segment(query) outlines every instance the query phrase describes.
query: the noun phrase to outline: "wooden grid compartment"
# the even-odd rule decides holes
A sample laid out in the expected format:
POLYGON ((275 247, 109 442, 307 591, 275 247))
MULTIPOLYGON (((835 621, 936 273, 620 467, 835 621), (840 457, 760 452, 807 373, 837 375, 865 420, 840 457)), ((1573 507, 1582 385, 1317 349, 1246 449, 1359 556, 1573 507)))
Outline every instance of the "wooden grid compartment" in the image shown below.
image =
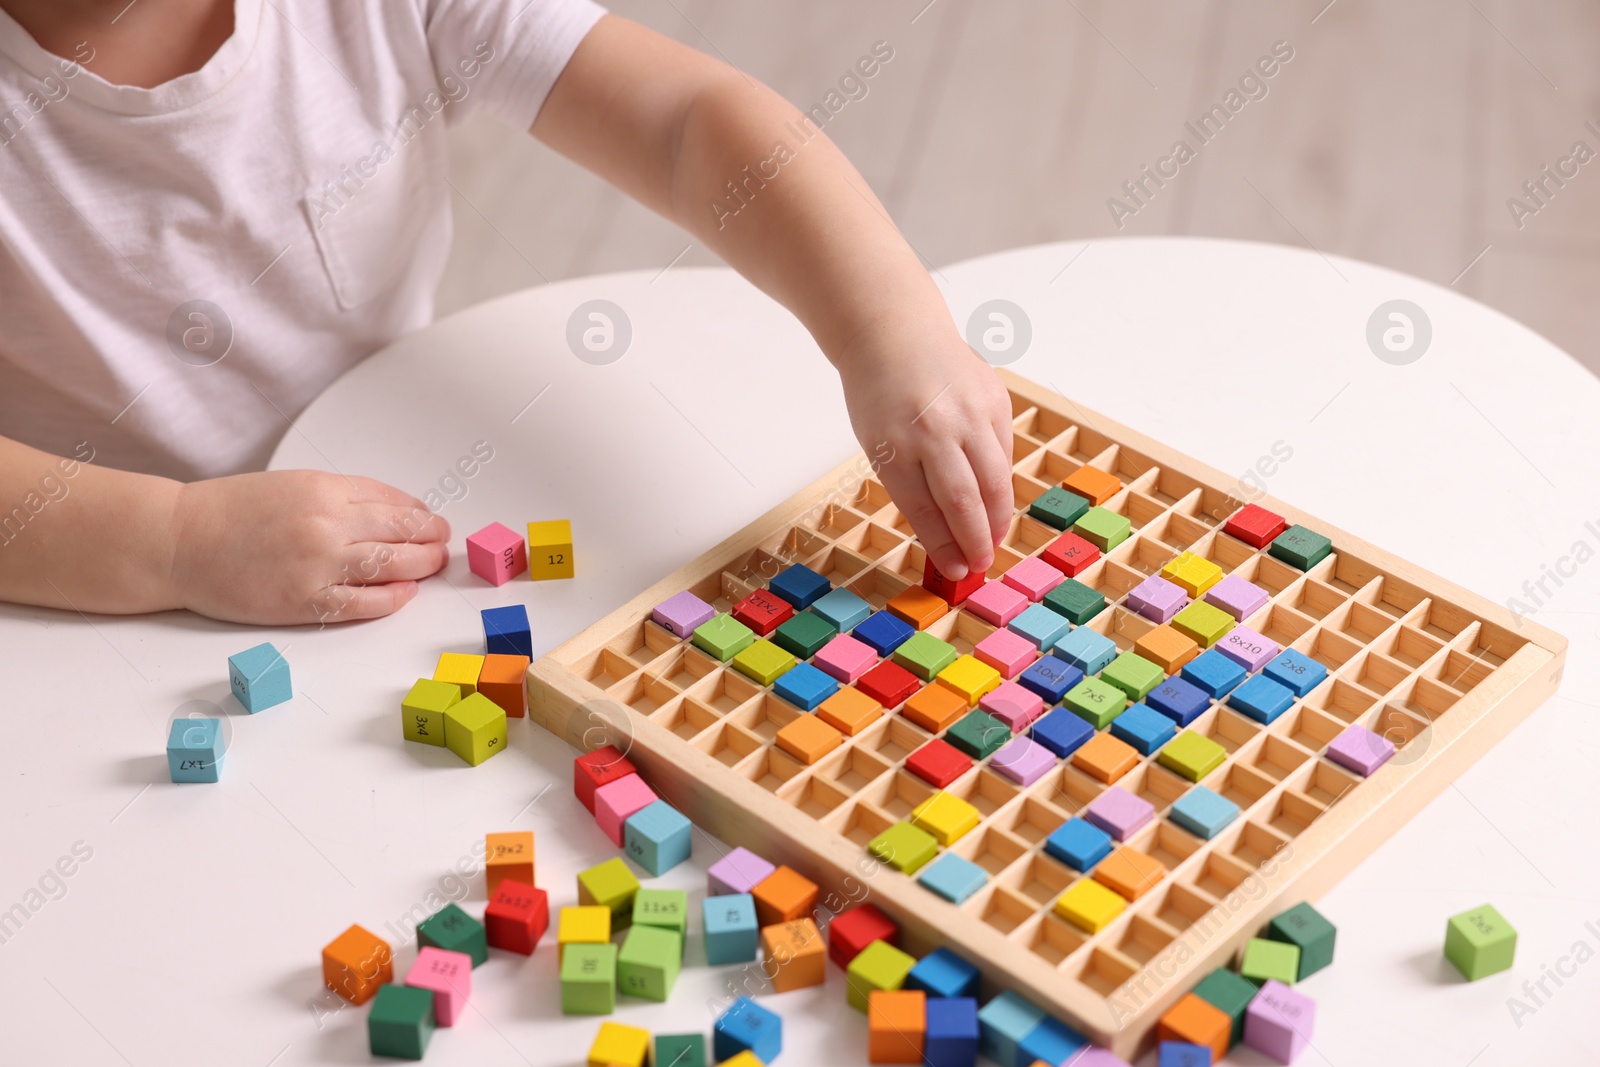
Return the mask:
MULTIPOLYGON (((984 969, 986 993, 1011 987, 1127 1059, 1148 1046, 1156 1017, 1203 974, 1226 961, 1281 906, 1320 894, 1545 697, 1560 680, 1564 639, 1270 497, 1254 502, 1330 536, 1336 550, 1305 573, 1224 533, 1223 524, 1240 505, 1234 480, 1005 372, 1017 430, 1012 478, 1015 509, 989 578, 1043 552, 1060 532, 1026 514, 1031 501, 1085 465, 1113 474, 1123 484, 1104 506, 1130 519, 1131 536, 1076 577, 1109 601, 1088 625, 1127 650, 1155 624, 1125 607, 1127 593, 1181 552, 1189 551, 1264 589, 1269 599, 1243 623, 1324 665, 1329 676, 1268 726, 1215 704, 1188 727, 1223 746, 1227 759, 1201 782, 1239 805, 1242 816, 1208 842, 1173 824, 1169 808, 1194 784, 1145 757, 1109 787, 1065 760, 1025 787, 982 760, 945 789, 976 807, 980 824, 948 847, 988 873, 988 884, 961 905, 952 905, 865 857, 866 844, 937 791, 905 769, 905 761, 932 736, 891 709, 809 768, 775 746, 776 732, 803 712, 648 619, 655 604, 686 588, 722 612, 792 563, 801 562, 879 608, 922 578, 926 551, 860 456, 533 664, 527 677, 531 718, 577 747, 596 700, 623 706, 633 735, 630 756, 657 791, 707 831, 797 868, 832 891, 872 870, 872 899, 902 926, 902 945, 918 955, 946 943, 984 969), (1053 902, 1082 875, 1046 854, 1045 839, 1110 788, 1123 789, 1153 805, 1156 817, 1123 845, 1156 860, 1163 875, 1106 928, 1091 936, 1052 913, 1053 902), (1368 780, 1324 758, 1329 742, 1354 723, 1392 740, 1400 754, 1368 780)), ((996 628, 965 609, 954 609, 930 626, 930 633, 968 654, 996 628)))

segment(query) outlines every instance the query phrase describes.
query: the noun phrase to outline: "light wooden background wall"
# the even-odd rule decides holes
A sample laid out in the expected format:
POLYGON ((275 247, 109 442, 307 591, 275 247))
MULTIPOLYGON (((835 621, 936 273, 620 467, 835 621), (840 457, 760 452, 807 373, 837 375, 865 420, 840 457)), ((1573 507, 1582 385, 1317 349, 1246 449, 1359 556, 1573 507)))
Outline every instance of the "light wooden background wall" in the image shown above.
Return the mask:
MULTIPOLYGON (((1280 40, 1295 52, 1255 99, 1120 230, 1121 234, 1221 236, 1302 245, 1387 265, 1462 291, 1534 327, 1596 371, 1600 365, 1600 157, 1582 166, 1518 225, 1506 203, 1529 181, 1571 154, 1578 140, 1600 155, 1600 8, 1591 0, 1294 0, 1049 0, 618 0, 612 10, 729 60, 804 108, 816 103, 877 40, 890 42, 895 57, 826 128, 877 191, 915 248, 933 264, 1035 242, 1117 235, 1105 201, 1158 157, 1280 40)), ((538 282, 618 269, 666 267, 690 241, 684 234, 528 138, 514 138, 485 120, 471 120, 454 131, 457 243, 440 296, 444 312, 538 282)), ((716 262, 697 245, 679 263, 716 262)))

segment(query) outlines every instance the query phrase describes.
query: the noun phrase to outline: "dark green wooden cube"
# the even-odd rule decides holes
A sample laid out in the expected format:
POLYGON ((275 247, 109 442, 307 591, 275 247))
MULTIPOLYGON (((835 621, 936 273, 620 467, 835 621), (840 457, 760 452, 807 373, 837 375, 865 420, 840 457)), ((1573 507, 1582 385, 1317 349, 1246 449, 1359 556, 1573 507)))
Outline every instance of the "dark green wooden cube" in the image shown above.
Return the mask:
POLYGON ((465 954, 471 957, 474 969, 488 960, 486 932, 484 926, 455 904, 451 903, 416 927, 419 945, 436 947, 465 954))
POLYGON ((657 1035, 654 1039, 654 1050, 653 1067, 706 1067, 705 1040, 703 1034, 677 1034, 673 1035, 657 1035))
POLYGON ((386 984, 379 988, 372 1002, 368 1018, 369 1046, 372 1055, 414 1060, 422 1059, 435 1028, 434 992, 420 987, 386 984))
POLYGON ((1333 551, 1331 540, 1325 536, 1300 525, 1293 525, 1272 541, 1269 547, 1269 554, 1304 571, 1310 569, 1333 551))
POLYGON ((946 742, 974 759, 985 759, 1011 740, 1011 732, 1004 722, 980 710, 974 710, 950 727, 945 736, 946 742))
POLYGON ((1076 625, 1082 625, 1088 622, 1105 608, 1107 603, 1103 595, 1097 591, 1073 578, 1068 578, 1049 592, 1043 600, 1044 604, 1076 625))
POLYGON ((1298 945, 1300 953, 1297 981, 1302 981, 1311 974, 1328 966, 1333 962, 1336 928, 1308 903, 1302 902, 1273 919, 1267 929, 1267 938, 1298 945))
POLYGON ((800 659, 808 659, 837 635, 837 629, 823 618, 809 611, 803 611, 782 623, 772 634, 771 641, 800 659))
POLYGON ((1030 504, 1029 513, 1031 517, 1063 531, 1067 529, 1088 511, 1090 505, 1089 501, 1060 487, 1053 487, 1030 504))
POLYGON ((1255 985, 1225 966, 1210 973, 1193 990, 1194 994, 1225 1013, 1232 1019, 1232 1044, 1237 1044, 1243 1040, 1244 1021, 1248 1006, 1259 991, 1255 985))

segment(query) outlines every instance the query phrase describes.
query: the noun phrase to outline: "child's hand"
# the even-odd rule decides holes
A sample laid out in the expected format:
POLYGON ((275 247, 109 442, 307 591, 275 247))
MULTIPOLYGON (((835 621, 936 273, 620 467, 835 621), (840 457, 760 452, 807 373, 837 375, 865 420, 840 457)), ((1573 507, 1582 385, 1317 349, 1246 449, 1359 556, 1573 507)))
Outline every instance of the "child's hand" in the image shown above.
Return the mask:
MULTIPOLYGON (((1012 481, 1012 413, 1008 394, 994 372, 960 337, 946 319, 919 329, 915 336, 895 335, 892 352, 857 351, 838 361, 853 428, 869 457, 879 459, 886 441, 893 453, 877 473, 900 511, 906 516, 938 569, 953 580, 990 568, 994 547, 1005 536, 1014 508, 1012 481)), ((868 344, 881 349, 892 343, 877 337, 868 344)))
POLYGON ((392 613, 416 595, 417 580, 438 572, 448 559, 449 525, 411 495, 371 479, 310 471, 285 471, 244 474, 183 485, 174 513, 171 600, 206 616, 230 621, 274 625, 370 619, 392 613))

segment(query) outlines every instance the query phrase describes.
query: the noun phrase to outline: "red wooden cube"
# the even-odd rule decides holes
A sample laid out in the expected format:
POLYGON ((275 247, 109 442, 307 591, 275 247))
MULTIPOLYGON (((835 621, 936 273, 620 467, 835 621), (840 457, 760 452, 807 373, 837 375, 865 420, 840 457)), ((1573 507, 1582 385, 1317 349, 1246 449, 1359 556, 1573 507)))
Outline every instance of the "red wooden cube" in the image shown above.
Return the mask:
POLYGON ((828 952, 830 960, 841 968, 847 968, 857 955, 873 942, 881 940, 897 946, 899 928, 873 904, 866 903, 841 913, 828 926, 828 952))
POLYGON ((637 769, 616 746, 608 745, 576 758, 574 772, 574 793, 592 815, 595 809, 595 792, 601 786, 635 773, 637 769))
POLYGON ((901 666, 889 660, 884 660, 861 676, 854 684, 856 689, 869 696, 888 710, 899 705, 921 688, 922 683, 917 677, 901 666))
POLYGON ((1247 504, 1232 516, 1224 526, 1224 532, 1258 549, 1266 546, 1287 528, 1287 522, 1283 517, 1253 504, 1247 504))
POLYGON ((983 572, 971 572, 964 578, 958 581, 948 578, 939 571, 930 557, 925 561, 923 587, 953 606, 957 606, 966 600, 968 596, 982 586, 988 578, 983 572))
POLYGON ((913 752, 907 759, 905 769, 936 788, 943 789, 956 780, 972 766, 973 760, 956 748, 941 739, 933 739, 913 752))
POLYGON ((1074 577, 1095 562, 1101 556, 1098 547, 1075 533, 1067 532, 1054 539, 1040 554, 1040 558, 1069 577, 1074 577))
POLYGON ((549 915, 547 893, 543 890, 516 880, 506 879, 501 881, 485 910, 483 919, 489 946, 530 956, 548 927, 549 915))
POLYGON ((754 590, 732 608, 732 617, 752 630, 759 636, 765 637, 795 614, 793 606, 782 598, 765 590, 754 590))

